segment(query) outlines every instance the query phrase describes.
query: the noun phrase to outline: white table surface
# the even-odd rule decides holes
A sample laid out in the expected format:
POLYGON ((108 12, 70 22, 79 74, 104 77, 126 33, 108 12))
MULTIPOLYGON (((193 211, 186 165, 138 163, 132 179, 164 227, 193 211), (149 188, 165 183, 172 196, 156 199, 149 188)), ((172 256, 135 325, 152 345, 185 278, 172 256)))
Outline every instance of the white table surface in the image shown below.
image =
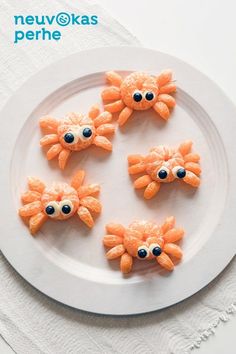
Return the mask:
MULTIPOLYGON (((218 84, 236 105, 235 87, 236 77, 236 50, 235 39, 236 33, 235 20, 236 4, 235 0, 199 0, 194 2, 187 0, 180 0, 176 1, 172 0, 147 0, 143 1, 131 0, 127 1, 107 0, 97 0, 107 11, 136 36, 142 42, 144 46, 162 51, 178 57, 194 66, 206 74, 218 84)), ((236 324, 236 316, 232 316, 230 321, 226 323, 221 323, 217 330, 215 335, 211 336, 201 347, 198 351, 199 354, 220 354, 224 353, 231 354, 235 353, 236 338, 235 334, 236 324)), ((0 336, 0 354, 6 354, 15 353, 0 336)))

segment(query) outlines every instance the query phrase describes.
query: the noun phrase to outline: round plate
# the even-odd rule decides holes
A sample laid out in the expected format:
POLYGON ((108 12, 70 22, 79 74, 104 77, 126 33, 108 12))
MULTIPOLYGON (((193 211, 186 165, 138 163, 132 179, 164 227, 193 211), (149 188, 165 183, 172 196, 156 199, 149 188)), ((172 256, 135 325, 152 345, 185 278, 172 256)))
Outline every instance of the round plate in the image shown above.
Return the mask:
POLYGON ((234 133, 236 129, 236 112, 233 105, 213 82, 189 65, 169 55, 141 48, 122 47, 96 49, 75 54, 48 67, 30 79, 14 94, 1 113, 1 197, 2 201, 0 246, 4 255, 16 270, 32 285, 49 296, 65 304, 87 311, 106 314, 132 314, 148 312, 166 307, 185 299, 199 290, 219 274, 232 258, 235 252, 235 221, 234 212, 236 193, 234 181, 236 177, 236 147, 234 133), (64 172, 60 171, 56 161, 48 162, 39 144, 41 134, 38 123, 40 116, 47 114, 60 118, 70 111, 86 113, 91 105, 100 101, 100 93, 105 84, 105 71, 116 70, 124 74, 131 71, 142 70, 156 75, 165 68, 173 69, 178 88, 176 96, 177 106, 172 112, 170 120, 166 123, 153 111, 135 112, 123 129, 117 128, 113 141, 114 149, 111 154, 95 147, 73 154, 64 172), (69 181, 73 173, 79 168, 86 169, 86 183, 100 183, 102 188, 100 199, 103 205, 103 211, 92 230, 88 230, 76 216, 65 222, 48 221, 35 238, 31 236, 28 229, 17 215, 21 193, 26 190, 27 176, 37 176, 49 184, 54 180, 69 181), (124 276, 120 273, 118 261, 107 261, 102 243, 106 222, 115 221, 127 226, 135 219, 144 219, 162 222, 164 218, 174 214, 178 225, 184 227, 186 235, 181 244, 184 254, 183 259, 170 274, 160 268, 155 261, 147 262, 136 261, 132 274, 124 276), (193 139, 193 149, 201 155, 202 183, 198 191, 180 182, 163 185, 157 196, 150 201, 144 201, 142 192, 135 192, 127 170, 127 155, 131 153, 147 153, 150 148, 158 144, 177 145, 186 139, 193 139))

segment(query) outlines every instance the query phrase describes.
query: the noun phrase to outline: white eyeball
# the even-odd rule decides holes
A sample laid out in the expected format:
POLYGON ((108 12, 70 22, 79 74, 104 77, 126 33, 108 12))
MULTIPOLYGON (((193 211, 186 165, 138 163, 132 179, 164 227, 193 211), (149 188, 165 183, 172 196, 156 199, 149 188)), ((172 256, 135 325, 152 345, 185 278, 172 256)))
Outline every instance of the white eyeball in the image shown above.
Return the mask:
POLYGON ((184 167, 182 166, 175 166, 172 170, 172 172, 175 177, 180 179, 185 177, 186 175, 186 171, 184 167))
POLYGON ((149 248, 145 245, 143 245, 139 247, 138 250, 137 255, 139 259, 144 259, 148 257, 149 257, 150 253, 150 252, 149 248))
POLYGON ((168 177, 169 173, 170 172, 168 168, 164 166, 163 166, 158 170, 157 174, 157 178, 162 179, 166 179, 168 177))
POLYGON ((60 213, 60 208, 57 202, 56 201, 52 201, 50 202, 49 202, 45 208, 45 212, 50 218, 54 218, 58 216, 60 213))
POLYGON ((159 244, 155 243, 154 243, 150 245, 149 248, 150 252, 155 256, 157 257, 158 256, 162 253, 162 250, 159 244))
POLYGON ((79 134, 75 131, 69 131, 65 133, 63 137, 64 141, 68 144, 72 145, 77 143, 79 139, 79 134))
POLYGON ((91 126, 89 125, 85 125, 81 126, 81 127, 79 131, 79 137, 83 140, 88 140, 93 134, 93 130, 91 126))
POLYGON ((66 199, 62 200, 59 204, 59 208, 61 213, 65 215, 66 215, 70 214, 73 210, 73 204, 70 199, 66 199))

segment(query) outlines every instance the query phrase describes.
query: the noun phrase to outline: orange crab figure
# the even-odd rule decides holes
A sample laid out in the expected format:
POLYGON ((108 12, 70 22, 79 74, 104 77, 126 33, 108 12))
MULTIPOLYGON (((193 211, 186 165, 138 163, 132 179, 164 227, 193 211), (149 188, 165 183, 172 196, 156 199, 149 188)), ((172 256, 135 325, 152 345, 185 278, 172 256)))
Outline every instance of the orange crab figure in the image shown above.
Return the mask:
POLYGON ((24 204, 19 210, 19 215, 26 221, 28 221, 29 228, 32 235, 38 232, 41 227, 49 218, 55 220, 65 220, 77 214, 82 221, 90 228, 94 226, 94 221, 90 212, 101 213, 101 205, 97 198, 93 197, 101 190, 98 184, 91 184, 86 186, 82 186, 85 175, 84 170, 79 170, 73 177, 70 185, 66 183, 54 182, 50 187, 46 187, 42 181, 31 176, 28 180, 28 186, 29 190, 21 196, 22 203, 24 204))
POLYGON ((106 75, 107 80, 112 86, 103 90, 102 93, 102 98, 105 104, 105 110, 113 113, 120 112, 118 122, 121 127, 126 122, 133 112, 135 110, 141 111, 146 110, 152 107, 165 121, 170 117, 170 108, 175 107, 175 99, 170 94, 176 91, 176 86, 172 79, 172 70, 166 70, 161 72, 159 76, 154 76, 141 72, 133 72, 124 79, 117 73, 113 71, 107 72, 106 75))
POLYGON ((42 117, 40 120, 40 127, 48 132, 40 141, 40 146, 45 146, 52 145, 47 152, 47 159, 50 160, 58 156, 59 166, 63 170, 72 152, 77 152, 85 149, 92 145, 95 145, 109 151, 112 151, 112 145, 105 135, 114 133, 114 125, 110 123, 112 119, 112 114, 108 112, 104 112, 100 113, 99 107, 95 105, 91 109, 88 115, 84 115, 75 113, 69 113, 67 117, 60 121, 49 116, 42 117))
POLYGON ((178 241, 184 236, 184 230, 181 228, 175 228, 175 217, 168 217, 160 227, 155 222, 141 221, 134 221, 128 228, 124 228, 122 225, 113 223, 106 225, 106 230, 108 234, 104 236, 103 240, 104 246, 111 248, 106 254, 108 260, 116 259, 120 257, 120 268, 123 273, 128 273, 132 270, 133 262, 133 258, 136 258, 140 260, 150 260, 155 259, 164 268, 169 271, 174 270, 174 264, 170 257, 180 260, 182 257, 182 249, 174 243, 178 241))
POLYGON ((144 195, 144 199, 150 199, 154 197, 160 189, 161 183, 170 183, 177 179, 182 181, 194 187, 198 187, 200 183, 200 179, 201 169, 199 164, 200 156, 197 154, 191 152, 192 148, 192 141, 185 141, 176 148, 168 147, 163 145, 152 148, 147 156, 137 155, 132 155, 128 156, 129 167, 128 170, 130 175, 142 173, 143 175, 135 180, 134 185, 135 190, 145 188, 144 195))

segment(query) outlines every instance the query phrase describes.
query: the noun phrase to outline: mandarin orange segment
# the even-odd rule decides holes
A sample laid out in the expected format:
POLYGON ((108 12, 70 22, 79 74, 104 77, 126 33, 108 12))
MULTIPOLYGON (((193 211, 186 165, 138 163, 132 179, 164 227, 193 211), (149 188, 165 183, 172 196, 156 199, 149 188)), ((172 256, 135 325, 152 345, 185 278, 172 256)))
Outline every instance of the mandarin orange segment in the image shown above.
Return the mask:
POLYGON ((178 259, 181 259, 183 255, 183 253, 180 247, 177 245, 173 243, 169 243, 165 244, 163 249, 165 253, 169 254, 169 255, 173 256, 178 259))
POLYGON ((94 225, 94 221, 92 216, 88 209, 86 207, 80 206, 77 211, 78 215, 83 222, 90 228, 92 228, 94 225))
POLYGON ((80 200, 80 204, 83 206, 84 206, 94 212, 99 213, 101 212, 102 206, 101 208, 101 203, 95 198, 91 196, 86 196, 88 197, 85 197, 80 200))
POLYGON ((123 243, 123 238, 119 236, 115 235, 105 235, 103 238, 103 244, 107 247, 113 247, 123 243))
POLYGON ((118 258, 123 254, 125 253, 125 249, 123 245, 121 244, 122 245, 118 245, 109 250, 106 254, 106 258, 109 260, 118 258))
POLYGON ((29 228, 32 235, 35 235, 46 221, 47 221, 48 217, 42 212, 40 212, 30 217, 29 224, 29 228))
POLYGON ((120 268, 121 272, 125 274, 130 273, 130 272, 132 268, 133 263, 133 259, 131 255, 129 255, 126 251, 125 253, 121 255, 120 266, 120 268))
POLYGON ((45 184, 39 179, 34 177, 28 177, 28 184, 29 190, 39 192, 37 193, 41 193, 43 192, 45 188, 45 184))
POLYGON ((71 181, 71 186, 77 190, 82 184, 84 180, 85 176, 85 171, 83 170, 78 170, 74 175, 71 181))
POLYGON ((166 253, 162 252, 161 255, 159 255, 156 259, 159 264, 164 268, 169 271, 172 271, 174 269, 174 265, 170 258, 166 253))
POLYGON ((21 197, 21 200, 23 204, 27 204, 32 202, 37 201, 41 199, 41 194, 39 192, 35 191, 28 191, 24 193, 23 193, 21 197))
POLYGON ((184 230, 181 228, 175 229, 177 228, 172 228, 163 235, 165 242, 170 243, 171 243, 181 240, 184 235, 184 230))
POLYGON ((25 205, 19 209, 19 215, 24 217, 31 216, 41 211, 42 210, 42 206, 40 201, 35 201, 25 205))

